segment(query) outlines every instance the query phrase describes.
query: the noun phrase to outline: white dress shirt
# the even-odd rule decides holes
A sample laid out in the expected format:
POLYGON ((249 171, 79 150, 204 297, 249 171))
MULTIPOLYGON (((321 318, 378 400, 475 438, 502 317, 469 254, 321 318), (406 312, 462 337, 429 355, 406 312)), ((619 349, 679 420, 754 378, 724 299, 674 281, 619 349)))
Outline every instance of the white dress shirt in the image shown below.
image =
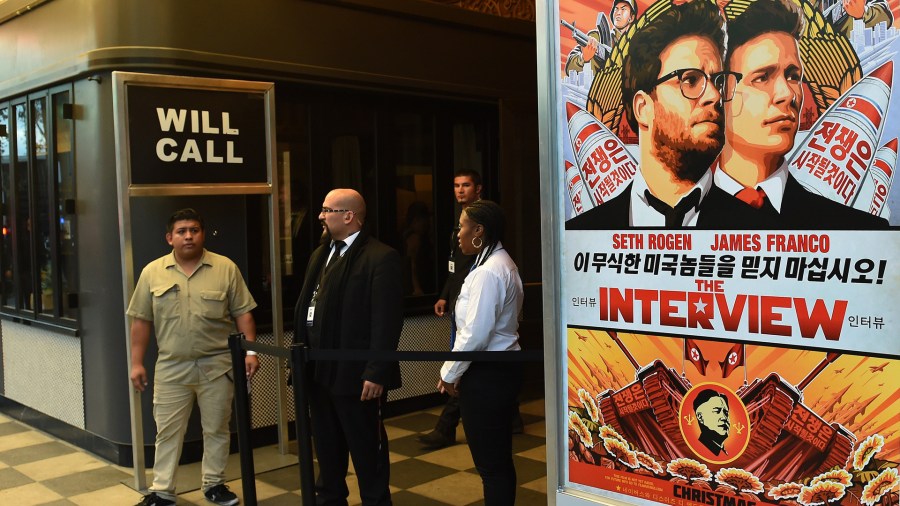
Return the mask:
MULTIPOLYGON (((765 193, 773 207, 780 213, 785 189, 788 178, 788 166, 786 160, 779 168, 763 181, 757 184, 755 189, 761 188, 765 193)), ((738 182, 718 166, 714 172, 714 184, 727 193, 733 196, 745 188, 742 184, 738 182)))
MULTIPOLYGON (((665 227, 665 216, 652 207, 646 199, 645 190, 650 190, 641 172, 639 169, 634 176, 631 191, 629 225, 635 227, 665 227)), ((682 198, 686 198, 695 188, 699 188, 701 192, 700 203, 705 198, 712 185, 712 176, 708 170, 700 179, 682 198)), ((699 215, 699 204, 686 212, 682 226, 696 226, 699 215)))
MULTIPOLYGON (((455 305, 455 315, 457 330, 453 351, 508 351, 521 349, 518 340, 518 318, 522 307, 523 297, 523 288, 517 267, 499 242, 494 252, 481 265, 483 250, 475 260, 475 267, 465 279, 455 305)), ((467 361, 447 361, 442 366, 440 376, 446 383, 456 383, 468 368, 471 362, 467 361)))
MULTIPOLYGON (((358 231, 345 238, 343 241, 345 244, 338 255, 342 258, 349 248, 358 236, 360 232, 358 231)), ((332 241, 330 245, 330 250, 328 258, 327 257, 325 266, 330 262, 330 260, 334 253, 335 249, 334 245, 335 241, 332 241)))

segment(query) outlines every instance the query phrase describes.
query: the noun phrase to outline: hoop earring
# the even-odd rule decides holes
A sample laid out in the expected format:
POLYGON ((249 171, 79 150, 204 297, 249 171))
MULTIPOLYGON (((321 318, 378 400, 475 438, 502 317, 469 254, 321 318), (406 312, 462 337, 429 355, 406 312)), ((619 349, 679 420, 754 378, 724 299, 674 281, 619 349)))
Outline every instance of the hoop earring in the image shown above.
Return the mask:
POLYGON ((484 240, 479 237, 473 237, 472 241, 472 246, 477 249, 481 249, 483 245, 483 241, 484 240), (475 241, 477 238, 479 242, 476 246, 475 241))

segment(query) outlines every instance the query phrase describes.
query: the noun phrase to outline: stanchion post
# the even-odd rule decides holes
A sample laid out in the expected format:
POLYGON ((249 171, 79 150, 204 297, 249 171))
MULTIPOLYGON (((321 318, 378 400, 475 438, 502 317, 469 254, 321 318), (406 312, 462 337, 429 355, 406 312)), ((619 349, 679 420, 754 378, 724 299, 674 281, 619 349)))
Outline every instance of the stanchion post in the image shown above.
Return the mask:
POLYGON ((296 344, 291 347, 291 356, 290 361, 294 399, 296 432, 297 436, 298 454, 300 476, 301 502, 302 506, 315 506, 315 493, 311 430, 311 424, 309 416, 309 403, 306 378, 306 368, 308 357, 307 353, 308 349, 304 344, 296 344))
POLYGON ((243 502, 246 506, 257 506, 257 500, 255 484, 255 474, 252 445, 250 439, 251 422, 248 383, 246 375, 245 354, 241 346, 241 342, 245 337, 243 333, 231 333, 229 337, 229 345, 232 360, 235 392, 234 398, 240 461, 242 480, 243 502))

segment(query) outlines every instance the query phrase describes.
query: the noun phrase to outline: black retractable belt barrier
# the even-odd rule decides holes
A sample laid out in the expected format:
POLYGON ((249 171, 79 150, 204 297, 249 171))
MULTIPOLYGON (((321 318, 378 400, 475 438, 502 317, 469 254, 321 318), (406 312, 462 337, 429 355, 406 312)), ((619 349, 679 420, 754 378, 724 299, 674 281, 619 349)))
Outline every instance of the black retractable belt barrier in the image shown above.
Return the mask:
POLYGON ((246 341, 243 334, 231 334, 229 340, 235 379, 236 417, 242 476, 242 486, 245 506, 257 506, 252 447, 250 443, 250 408, 244 360, 244 349, 288 359, 293 383, 301 495, 301 505, 314 506, 315 500, 313 458, 308 395, 305 372, 308 361, 388 360, 407 361, 447 361, 534 362, 543 361, 543 352, 537 350, 497 352, 493 351, 461 352, 362 350, 311 349, 301 344, 296 344, 287 349, 246 341))
POLYGON ((309 412, 308 386, 305 380, 309 348, 296 344, 291 347, 291 357, 290 361, 295 409, 295 420, 297 440, 301 491, 301 505, 306 506, 314 506, 316 502, 314 485, 315 481, 313 465, 311 430, 311 422, 309 412))
POLYGON ((240 346, 245 337, 243 333, 234 333, 229 336, 229 345, 232 360, 235 394, 235 412, 238 429, 238 441, 242 480, 242 487, 245 504, 256 506, 257 501, 255 483, 254 479, 255 475, 254 462, 252 456, 252 447, 249 430, 240 430, 245 427, 249 428, 251 423, 251 417, 249 397, 247 387, 246 366, 244 360, 245 354, 240 346), (242 477, 251 477, 250 483, 242 477), (245 458, 245 454, 251 457, 245 458))

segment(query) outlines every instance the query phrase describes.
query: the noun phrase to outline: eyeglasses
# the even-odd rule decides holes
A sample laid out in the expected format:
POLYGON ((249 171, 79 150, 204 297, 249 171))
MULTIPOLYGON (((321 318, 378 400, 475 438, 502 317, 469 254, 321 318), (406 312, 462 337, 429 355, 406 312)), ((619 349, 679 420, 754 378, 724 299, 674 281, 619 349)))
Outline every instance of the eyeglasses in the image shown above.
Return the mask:
POLYGON ((346 209, 333 209, 326 207, 321 208, 321 213, 338 213, 353 212, 352 210, 346 209))
POLYGON ((743 78, 742 74, 729 71, 717 72, 710 75, 699 69, 693 68, 678 69, 662 76, 654 83, 653 88, 677 76, 682 95, 689 100, 694 100, 700 98, 706 90, 707 83, 711 80, 725 102, 733 100, 736 84, 743 78))

